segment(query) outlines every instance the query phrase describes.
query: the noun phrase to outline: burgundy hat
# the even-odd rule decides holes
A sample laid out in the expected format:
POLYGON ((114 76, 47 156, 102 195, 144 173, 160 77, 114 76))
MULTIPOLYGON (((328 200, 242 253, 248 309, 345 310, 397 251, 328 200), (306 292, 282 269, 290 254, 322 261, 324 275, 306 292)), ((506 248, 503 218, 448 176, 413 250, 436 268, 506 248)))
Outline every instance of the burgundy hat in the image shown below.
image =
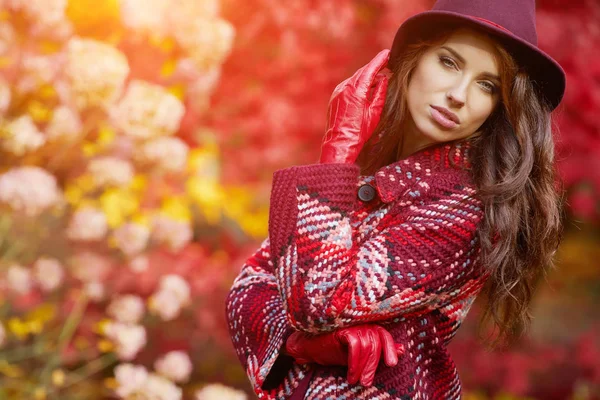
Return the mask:
POLYGON ((406 45, 415 41, 420 37, 438 27, 451 23, 483 29, 498 39, 515 58, 519 65, 523 66, 551 104, 552 110, 558 106, 562 99, 565 91, 566 79, 565 72, 556 60, 538 48, 538 44, 535 19, 535 0, 438 0, 431 10, 416 14, 402 23, 397 32, 391 49, 389 65, 391 69, 406 45))

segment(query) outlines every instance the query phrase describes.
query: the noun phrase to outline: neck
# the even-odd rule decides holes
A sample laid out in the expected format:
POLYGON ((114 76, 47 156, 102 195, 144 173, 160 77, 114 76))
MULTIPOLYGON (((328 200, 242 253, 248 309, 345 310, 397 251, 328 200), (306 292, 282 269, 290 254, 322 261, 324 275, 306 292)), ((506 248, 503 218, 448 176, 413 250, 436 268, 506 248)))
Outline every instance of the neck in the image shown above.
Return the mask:
POLYGON ((424 136, 417 128, 411 118, 405 125, 405 127, 403 130, 403 136, 399 142, 397 157, 398 160, 405 159, 416 152, 432 144, 433 142, 424 136))

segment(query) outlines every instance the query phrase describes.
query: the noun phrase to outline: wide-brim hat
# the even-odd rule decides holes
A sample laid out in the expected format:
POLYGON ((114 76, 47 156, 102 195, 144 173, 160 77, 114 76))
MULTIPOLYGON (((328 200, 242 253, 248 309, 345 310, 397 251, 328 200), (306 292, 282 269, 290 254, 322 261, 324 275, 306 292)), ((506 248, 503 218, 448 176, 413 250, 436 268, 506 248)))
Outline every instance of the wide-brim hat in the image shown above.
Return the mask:
POLYGON ((538 47, 537 34, 535 20, 535 0, 438 0, 431 10, 419 13, 405 20, 398 29, 393 42, 390 54, 389 67, 393 69, 406 45, 414 42, 433 30, 450 23, 470 27, 483 29, 502 43, 506 49, 524 69, 528 72, 534 83, 549 102, 553 111, 559 105, 564 95, 566 84, 566 75, 559 63, 538 47))

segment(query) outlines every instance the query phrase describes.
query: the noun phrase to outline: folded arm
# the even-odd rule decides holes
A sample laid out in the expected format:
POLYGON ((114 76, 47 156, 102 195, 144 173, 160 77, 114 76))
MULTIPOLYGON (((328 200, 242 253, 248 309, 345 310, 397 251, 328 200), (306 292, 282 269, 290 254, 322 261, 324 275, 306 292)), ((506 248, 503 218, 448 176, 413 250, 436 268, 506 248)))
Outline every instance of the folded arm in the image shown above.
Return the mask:
POLYGON ((425 312, 463 296, 467 297, 480 287, 480 272, 476 264, 478 250, 476 232, 482 213, 479 202, 470 196, 475 193, 469 186, 457 184, 442 174, 438 179, 416 180, 406 185, 406 191, 396 202, 393 211, 385 215, 378 225, 381 230, 372 232, 367 240, 358 242, 353 228, 359 220, 354 211, 357 199, 356 190, 359 168, 353 164, 312 164, 279 170, 274 173, 269 226, 275 275, 290 325, 297 329, 313 333, 323 332, 371 321, 387 320, 402 315, 425 312))
POLYGON ((295 363, 292 357, 282 354, 285 341, 294 330, 288 323, 270 262, 270 253, 269 238, 266 238, 256 252, 247 259, 232 286, 226 300, 226 312, 231 339, 238 357, 244 367, 255 392, 268 398, 283 398, 284 394, 290 394, 295 386, 307 373, 308 367, 295 363))

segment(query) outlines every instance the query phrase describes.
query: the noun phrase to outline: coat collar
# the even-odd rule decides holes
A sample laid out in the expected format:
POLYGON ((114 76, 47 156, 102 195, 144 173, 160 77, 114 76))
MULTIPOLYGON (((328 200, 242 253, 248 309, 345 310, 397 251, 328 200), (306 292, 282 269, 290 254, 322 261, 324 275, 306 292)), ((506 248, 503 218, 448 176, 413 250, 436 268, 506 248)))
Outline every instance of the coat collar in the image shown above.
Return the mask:
POLYGON ((458 144, 449 144, 443 143, 414 153, 405 159, 399 160, 381 168, 375 173, 374 177, 379 195, 380 199, 386 203, 390 202, 399 197, 414 185, 420 181, 430 179, 431 175, 442 170, 456 171, 457 173, 472 168, 469 159, 469 148, 471 147, 469 142, 465 142, 458 144), (454 161, 454 165, 450 162, 454 161))

